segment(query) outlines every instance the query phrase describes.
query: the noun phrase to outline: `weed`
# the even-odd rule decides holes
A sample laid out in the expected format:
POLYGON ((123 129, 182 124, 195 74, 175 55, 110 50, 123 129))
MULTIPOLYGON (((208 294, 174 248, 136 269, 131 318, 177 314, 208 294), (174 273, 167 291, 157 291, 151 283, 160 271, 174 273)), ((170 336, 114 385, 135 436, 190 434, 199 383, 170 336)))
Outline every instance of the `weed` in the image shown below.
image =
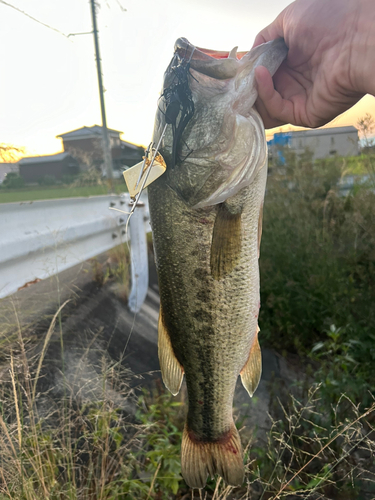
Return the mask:
MULTIPOLYGON (((1 383, 0 434, 0 498, 20 500, 54 499, 125 500, 165 500, 194 498, 180 475, 180 447, 184 417, 184 404, 163 390, 160 384, 152 394, 146 391, 138 398, 135 418, 130 415, 125 402, 135 401, 127 382, 129 376, 119 365, 107 360, 104 353, 99 371, 102 382, 102 391, 77 391, 67 385, 64 398, 38 392, 38 381, 51 331, 55 328, 52 323, 39 359, 30 364, 20 337, 20 353, 17 358, 10 357, 10 379, 1 383)), ((346 397, 342 396, 332 411, 333 418, 328 415, 320 397, 321 387, 309 391, 307 402, 303 403, 292 397, 287 404, 280 404, 283 413, 281 418, 273 422, 267 447, 258 448, 249 445, 245 450, 246 480, 244 487, 235 489, 225 485, 222 480, 210 480, 200 498, 215 500, 249 500, 289 498, 325 498, 356 499, 365 481, 367 490, 371 489, 374 479, 373 464, 375 448, 371 418, 375 404, 363 413, 346 397)), ((66 384, 72 384, 71 378, 65 380, 66 384)))
MULTIPOLYGON (((339 181, 346 169, 345 160, 338 158, 328 161, 312 161, 308 153, 298 158, 288 151, 287 165, 279 168, 275 168, 269 180, 264 213, 264 226, 260 261, 262 306, 260 311, 261 341, 281 351, 293 352, 303 356, 310 355, 320 363, 335 364, 335 374, 327 379, 339 381, 341 375, 347 382, 351 371, 361 376, 354 377, 351 386, 351 396, 361 400, 367 388, 375 390, 375 379, 372 367, 374 362, 373 333, 375 329, 375 224, 375 193, 365 185, 354 186, 352 192, 346 197, 341 195, 339 181), (337 325, 340 333, 337 348, 333 349, 333 336, 329 337, 330 325, 337 325)), ((335 402, 347 386, 345 382, 334 391, 335 402)))
POLYGON ((110 281, 115 282, 118 288, 118 293, 126 304, 128 298, 130 286, 130 255, 128 243, 124 243, 115 247, 107 252, 108 257, 104 262, 100 262, 97 258, 90 259, 90 261, 93 279, 100 288, 110 281))

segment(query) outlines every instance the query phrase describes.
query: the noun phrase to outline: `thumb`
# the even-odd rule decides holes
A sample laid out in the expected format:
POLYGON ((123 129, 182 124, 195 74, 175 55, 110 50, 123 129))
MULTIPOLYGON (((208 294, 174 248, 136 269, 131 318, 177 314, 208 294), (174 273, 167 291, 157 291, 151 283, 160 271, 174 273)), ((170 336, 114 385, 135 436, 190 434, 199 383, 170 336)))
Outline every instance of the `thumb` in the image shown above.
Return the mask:
POLYGON ((292 105, 289 101, 284 100, 274 87, 271 75, 266 67, 260 66, 255 69, 255 79, 257 84, 258 98, 256 105, 257 109, 263 120, 266 128, 270 128, 290 122, 288 115, 291 110, 287 109, 292 105))
POLYGON ((278 38, 285 38, 284 33, 283 25, 285 13, 288 7, 279 14, 275 20, 261 31, 259 32, 254 41, 253 48, 261 44, 272 40, 278 38))
POLYGON ((271 75, 267 68, 263 66, 258 66, 255 70, 255 77, 257 85, 258 95, 260 99, 266 103, 268 103, 274 99, 277 92, 275 91, 271 75))

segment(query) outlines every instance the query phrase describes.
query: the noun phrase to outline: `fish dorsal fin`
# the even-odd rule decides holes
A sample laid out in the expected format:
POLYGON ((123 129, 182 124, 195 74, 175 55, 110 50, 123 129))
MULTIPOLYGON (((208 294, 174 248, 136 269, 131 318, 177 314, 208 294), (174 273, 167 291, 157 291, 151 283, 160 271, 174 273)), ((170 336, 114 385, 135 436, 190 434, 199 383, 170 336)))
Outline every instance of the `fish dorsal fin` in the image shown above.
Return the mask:
POLYGON ((219 205, 214 225, 211 248, 211 273, 214 279, 218 280, 222 278, 232 271, 238 262, 241 251, 241 213, 231 212, 225 202, 219 205))
POLYGON ((259 327, 257 327, 257 332, 252 346, 250 350, 249 356, 247 361, 240 373, 243 386, 247 391, 251 397, 252 397, 259 383, 261 376, 262 367, 261 352, 258 340, 259 327))
POLYGON ((237 46, 233 48, 230 52, 228 56, 228 58, 237 59, 237 54, 238 46, 237 46))
POLYGON ((158 350, 159 360, 163 381, 166 387, 174 396, 178 394, 182 383, 184 372, 174 353, 169 334, 164 325, 163 319, 162 308, 160 308, 158 327, 158 350))

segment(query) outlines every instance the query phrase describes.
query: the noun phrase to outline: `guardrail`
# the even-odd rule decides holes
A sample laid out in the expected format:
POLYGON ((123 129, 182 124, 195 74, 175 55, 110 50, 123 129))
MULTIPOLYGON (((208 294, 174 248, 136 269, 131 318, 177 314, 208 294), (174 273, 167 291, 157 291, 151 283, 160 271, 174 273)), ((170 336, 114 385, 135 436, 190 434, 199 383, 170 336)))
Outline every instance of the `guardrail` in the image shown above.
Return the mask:
MULTIPOLYGON (((102 253, 127 240, 125 227, 127 215, 109 208, 114 208, 124 211, 129 211, 129 194, 97 196, 86 198, 74 198, 40 201, 0 204, 0 299, 15 292, 26 283, 51 276, 102 253)), ((132 242, 131 246, 132 288, 129 300, 129 306, 134 313, 139 310, 147 293, 148 275, 146 232, 150 231, 147 200, 140 205, 130 219, 129 230, 132 242)))

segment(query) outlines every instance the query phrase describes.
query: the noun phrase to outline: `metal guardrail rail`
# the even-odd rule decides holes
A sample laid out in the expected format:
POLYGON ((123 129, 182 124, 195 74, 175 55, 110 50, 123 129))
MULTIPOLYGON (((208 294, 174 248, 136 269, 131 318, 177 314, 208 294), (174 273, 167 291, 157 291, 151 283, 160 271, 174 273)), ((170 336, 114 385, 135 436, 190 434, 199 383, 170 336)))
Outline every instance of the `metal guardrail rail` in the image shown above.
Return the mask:
MULTIPOLYGON (((39 279, 44 279, 100 254, 127 240, 125 227, 127 216, 109 207, 124 211, 129 211, 129 195, 98 196, 86 198, 73 198, 28 202, 0 204, 0 298, 10 295, 15 292, 26 283, 39 279)), ((134 313, 139 310, 147 294, 148 280, 148 270, 146 232, 150 231, 148 220, 148 207, 146 199, 136 210, 130 220, 129 231, 131 238, 131 260, 132 288, 129 300, 129 306, 134 313)))

